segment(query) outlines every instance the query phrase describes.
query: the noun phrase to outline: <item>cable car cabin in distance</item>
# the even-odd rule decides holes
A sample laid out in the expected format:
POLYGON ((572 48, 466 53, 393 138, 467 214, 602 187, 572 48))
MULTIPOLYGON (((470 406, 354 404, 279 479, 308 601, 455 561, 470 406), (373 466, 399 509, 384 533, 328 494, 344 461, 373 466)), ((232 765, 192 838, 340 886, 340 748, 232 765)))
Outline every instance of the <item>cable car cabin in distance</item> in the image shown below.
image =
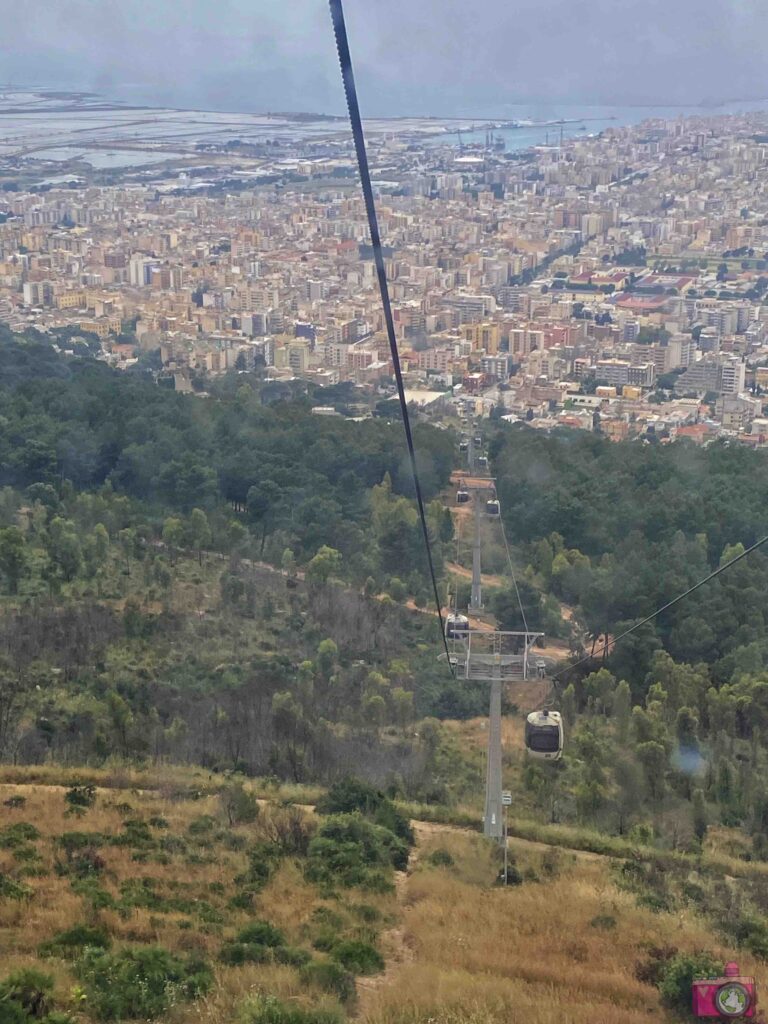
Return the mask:
POLYGON ((486 502, 485 507, 485 511, 488 516, 497 517, 500 515, 500 502, 494 499, 486 502))
POLYGON ((477 460, 477 464, 479 468, 486 469, 488 466, 488 460, 486 456, 478 456, 477 460))
POLYGON ((467 440, 462 440, 459 444, 459 451, 463 453, 468 452, 469 444, 467 440))
POLYGON ((458 490, 456 496, 456 504, 462 504, 470 502, 470 493, 465 490, 458 490))
POLYGON ((465 639, 469 630, 469 620, 467 616, 457 614, 446 616, 445 625, 445 630, 446 638, 450 640, 460 640, 465 639))
POLYGON ((473 439, 473 444, 475 449, 481 449, 483 441, 482 436, 476 435, 473 439))
POLYGON ((559 712, 543 710, 532 712, 527 716, 525 730, 525 743, 529 756, 541 760, 558 761, 562 756, 564 736, 561 716, 559 712))

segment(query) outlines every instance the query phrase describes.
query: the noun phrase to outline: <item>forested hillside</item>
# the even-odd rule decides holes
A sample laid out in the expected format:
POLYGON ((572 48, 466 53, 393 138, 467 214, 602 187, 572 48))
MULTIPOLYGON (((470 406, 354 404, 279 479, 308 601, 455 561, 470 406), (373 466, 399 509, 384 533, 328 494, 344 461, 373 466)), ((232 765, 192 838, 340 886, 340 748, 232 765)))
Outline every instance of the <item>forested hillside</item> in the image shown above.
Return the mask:
MULTIPOLYGON (((589 634, 617 634, 768 533, 768 454, 720 442, 703 449, 684 441, 670 445, 616 444, 576 431, 559 431, 548 437, 525 428, 497 432, 492 447, 510 539, 522 547, 522 560, 530 566, 528 580, 540 592, 549 592, 576 609, 589 634)), ((765 622, 768 587, 768 554, 760 550, 685 601, 659 616, 616 650, 609 666, 633 684, 635 694, 641 694, 654 650, 665 649, 676 662, 706 663, 716 683, 729 682, 738 674, 763 669, 768 657, 765 622)))
MULTIPOLYGON (((520 762, 520 800, 532 802, 553 821, 580 821, 612 834, 639 836, 682 850, 697 851, 712 826, 731 828, 724 847, 746 860, 764 858, 768 849, 768 687, 766 623, 768 604, 768 555, 760 549, 606 652, 600 638, 617 635, 768 533, 768 460, 765 453, 717 444, 702 450, 684 442, 671 445, 616 444, 572 430, 545 436, 525 428, 501 428, 491 442, 507 530, 520 555, 529 622, 540 622, 548 600, 554 598, 572 609, 571 634, 576 648, 582 627, 588 650, 599 639, 596 658, 569 671, 564 664, 556 683, 569 735, 568 754, 556 772, 520 762)), ((673 906, 681 897, 663 875, 654 882, 661 905, 673 906)), ((742 891, 745 913, 754 923, 763 911, 742 891)), ((513 625, 514 605, 503 593, 495 604, 513 625)), ((760 940, 744 925, 752 943, 762 943, 768 932, 755 924, 760 940)))
MULTIPOLYGON (((325 544, 343 555, 337 574, 363 583, 367 577, 417 573, 424 563, 423 544, 413 510, 406 503, 394 501, 379 511, 377 536, 371 538, 369 489, 389 479, 393 495, 410 496, 412 484, 399 424, 369 421, 358 423, 312 415, 308 400, 264 405, 257 385, 242 384, 231 399, 210 401, 161 389, 140 374, 120 374, 89 358, 58 358, 48 342, 18 342, 0 333, 0 395, 4 412, 0 432, 0 485, 23 489, 35 484, 59 485, 66 480, 76 492, 107 485, 120 494, 142 503, 146 514, 190 513, 195 507, 215 516, 213 542, 222 551, 233 542, 227 531, 233 521, 246 528, 258 544, 258 552, 280 558, 285 547, 290 548, 299 562, 306 562, 325 544)), ((417 432, 424 496, 432 499, 448 479, 453 457, 452 439, 444 432, 421 426, 417 432)), ((436 541, 451 526, 438 507, 434 510, 436 541)), ((424 584, 414 575, 412 589, 421 594, 424 584)))
MULTIPOLYGON (((88 358, 61 358, 45 343, 5 338, 0 346, 0 582, 4 628, 0 685, 0 753, 4 758, 100 761, 111 755, 167 758, 301 779, 329 777, 343 764, 363 759, 379 778, 393 772, 425 780, 431 752, 403 730, 419 715, 481 709, 478 695, 463 694, 435 659, 440 639, 435 618, 415 611, 428 600, 423 543, 403 461, 402 433, 397 425, 315 417, 307 401, 263 405, 258 389, 244 382, 232 398, 178 396, 137 375, 118 373, 88 358)), ((426 426, 418 430, 426 493, 431 499, 448 477, 452 458, 451 438, 426 426)), ((439 501, 431 501, 429 513, 438 568, 442 566, 441 546, 452 538, 452 520, 439 501)))

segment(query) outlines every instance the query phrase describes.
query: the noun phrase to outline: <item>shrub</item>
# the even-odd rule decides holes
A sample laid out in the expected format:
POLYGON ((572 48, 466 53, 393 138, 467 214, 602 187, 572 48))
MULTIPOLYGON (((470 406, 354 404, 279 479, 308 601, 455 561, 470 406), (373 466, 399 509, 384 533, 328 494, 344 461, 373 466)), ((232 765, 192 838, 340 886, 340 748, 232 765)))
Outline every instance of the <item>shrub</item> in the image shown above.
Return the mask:
POLYGON ((234 910, 251 910, 253 907, 254 892, 248 889, 244 889, 231 898, 227 904, 228 908, 234 910))
POLYGON ((94 806, 96 799, 96 788, 92 785, 74 785, 67 790, 64 799, 68 806, 67 814, 75 814, 80 815, 84 814, 86 810, 94 806))
POLYGON ((589 923, 591 927, 601 930, 608 931, 615 929, 617 925, 617 920, 613 915, 607 914, 600 914, 592 918, 589 923))
POLYGON ((414 835, 408 820, 383 793, 367 783, 353 777, 346 777, 333 785, 328 792, 316 805, 316 813, 323 815, 346 814, 357 812, 388 829, 409 845, 413 845, 414 835))
POLYGON ((26 804, 26 797, 19 795, 15 795, 3 801, 3 805, 11 809, 22 809, 26 804))
POLYGON ((727 931, 732 934, 736 942, 761 960, 768 960, 768 924, 754 914, 745 914, 732 921, 726 921, 727 931))
POLYGON ((294 950, 285 946, 285 938, 282 932, 267 921, 260 920, 253 922, 240 930, 234 941, 224 943, 220 952, 221 961, 235 967, 247 963, 264 963, 273 961, 298 966, 305 962, 309 955, 300 950, 294 950))
POLYGON ((0 899, 5 898, 19 901, 31 898, 33 894, 32 890, 21 883, 15 881, 4 874, 0 873, 0 899))
POLYGON ((71 880, 70 884, 72 891, 80 895, 89 902, 93 911, 110 908, 111 909, 115 908, 116 904, 115 900, 109 892, 100 887, 94 878, 90 877, 86 878, 71 880))
POLYGON ((274 949, 273 954, 275 962, 281 964, 294 967, 301 967, 307 964, 312 960, 311 955, 307 950, 297 947, 282 946, 274 949))
POLYGON ((32 824, 25 822, 18 822, 4 828, 0 833, 0 848, 7 849, 14 849, 39 839, 40 834, 37 828, 32 824))
POLYGON ((0 1004, 0 1024, 30 1024, 30 1017, 19 1003, 3 1000, 0 1004))
POLYGON ((251 892, 258 892, 266 885, 277 866, 280 860, 280 851, 273 843, 261 842, 254 845, 248 852, 248 867, 246 871, 235 878, 235 883, 242 888, 251 892))
POLYGON ((77 925, 69 929, 60 932, 51 939, 44 942, 38 947, 39 956, 56 956, 66 959, 77 959, 86 947, 90 947, 108 950, 111 945, 111 940, 105 929, 86 925, 77 925))
POLYGON ((148 823, 141 819, 135 818, 129 818, 123 822, 123 831, 111 841, 113 845, 142 849, 148 849, 156 846, 156 841, 152 834, 148 823))
POLYGON ((216 826, 216 821, 211 815, 200 815, 192 820, 189 825, 187 830, 189 835, 194 837, 207 836, 214 830, 216 826))
POLYGON ((12 1004, 20 1007, 23 1013, 30 1017, 38 1019, 44 1017, 49 1008, 54 982, 51 976, 34 969, 23 969, 10 974, 0 985, 0 1005, 12 1004))
POLYGON ((674 901, 668 893, 651 892, 641 894, 636 897, 637 906, 649 910, 654 913, 659 913, 670 912, 674 907, 674 901))
POLYGON ((350 906, 350 910, 365 923, 374 923, 380 921, 382 917, 382 912, 375 906, 368 904, 359 904, 350 906))
POLYGON ((57 844, 66 852, 73 852, 81 849, 90 848, 98 848, 106 842, 107 838, 102 833, 73 831, 64 833, 56 840, 57 844))
POLYGON ((206 962, 194 959, 182 960, 160 946, 123 948, 115 953, 87 949, 77 969, 85 984, 88 1004, 100 1020, 120 1020, 124 1018, 140 1018, 146 1020, 159 1016, 174 1002, 193 999, 209 990, 213 981, 212 973, 206 962))
MULTIPOLYGON (((506 878, 506 886, 515 886, 522 885, 524 881, 523 875, 514 863, 510 863, 507 867, 506 878)), ((498 877, 498 884, 504 885, 504 870, 502 869, 498 877)))
POLYGON ((294 856, 305 856, 311 839, 315 831, 315 823, 297 808, 292 807, 286 808, 271 808, 269 812, 262 820, 262 829, 271 844, 279 855, 294 856))
POLYGON ((273 961, 273 950, 263 945, 234 942, 224 942, 219 954, 220 961, 230 966, 241 966, 248 963, 265 963, 273 961))
POLYGON ((339 964, 332 961, 312 961, 300 969, 300 978, 303 984, 314 987, 333 995, 345 1003, 354 999, 356 992, 354 976, 339 964))
POLYGON ((662 972, 658 985, 662 1003, 671 1009, 681 1012, 688 1012, 691 1004, 691 987, 694 980, 722 975, 723 963, 706 952, 699 951, 688 954, 678 954, 668 961, 662 972))
POLYGON ((393 868, 404 870, 407 865, 408 851, 407 845, 387 829, 368 821, 358 813, 336 815, 326 819, 309 845, 308 853, 307 876, 309 880, 329 884, 337 883, 346 887, 359 886, 380 889, 382 880, 381 873, 370 869, 393 868))
POLYGON ((656 947, 650 946, 646 960, 637 962, 635 966, 635 977, 641 982, 658 986, 669 962, 676 956, 678 951, 677 947, 671 946, 656 947))
POLYGON ((454 865, 454 859, 450 852, 443 848, 438 848, 432 852, 427 859, 432 866, 439 867, 450 867, 454 865))
POLYGON ((654 840, 654 831, 652 825, 645 823, 636 823, 630 830, 628 836, 630 843, 646 846, 652 845, 654 840))
POLYGON ((256 944, 272 948, 284 945, 285 938, 282 932, 267 921, 257 920, 241 929, 237 936, 237 941, 243 943, 256 944))
POLYGON ((254 822, 259 817, 260 809, 257 797, 251 792, 246 790, 242 782, 237 782, 226 786, 219 795, 221 806, 230 827, 242 824, 248 824, 254 822))
POLYGON ((330 952, 335 946, 339 940, 338 930, 328 927, 322 927, 312 939, 312 945, 314 949, 323 952, 330 952))
POLYGON ((239 1024, 342 1024, 343 1019, 341 1014, 331 1010, 317 1009, 306 1009, 296 1006, 290 1006, 271 996, 260 995, 254 998, 246 999, 241 1007, 239 1017, 239 1024))
POLYGON ((384 960, 378 951, 371 945, 362 941, 350 939, 339 942, 334 946, 331 952, 332 958, 354 974, 368 975, 378 973, 384 969, 384 960))
POLYGON ((334 909, 326 906, 318 906, 313 910, 312 917, 313 922, 333 930, 339 931, 344 927, 345 923, 344 917, 334 909))

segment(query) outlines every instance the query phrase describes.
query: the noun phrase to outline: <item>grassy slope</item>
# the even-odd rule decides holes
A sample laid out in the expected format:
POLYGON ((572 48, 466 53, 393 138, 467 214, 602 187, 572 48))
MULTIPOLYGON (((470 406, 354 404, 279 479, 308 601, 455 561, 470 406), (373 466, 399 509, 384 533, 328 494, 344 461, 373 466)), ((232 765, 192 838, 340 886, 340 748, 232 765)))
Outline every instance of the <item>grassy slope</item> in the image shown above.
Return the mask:
MULTIPOLYGON (((132 789, 99 789, 96 806, 81 817, 66 817, 65 788, 54 784, 0 784, 0 802, 22 795, 27 803, 19 809, 0 808, 0 828, 21 820, 37 826, 42 836, 35 844, 41 857, 41 876, 22 879, 34 892, 29 901, 0 900, 0 958, 3 974, 32 965, 55 975, 57 1003, 71 1012, 80 1008, 71 995, 77 979, 63 960, 37 957, 38 944, 75 925, 99 923, 106 927, 116 944, 159 944, 176 953, 202 955, 211 961, 216 971, 216 989, 196 1004, 180 1004, 171 1011, 174 1024, 223 1024, 234 1019, 238 1003, 249 993, 262 991, 297 1000, 307 1006, 337 1006, 335 999, 301 984, 296 969, 279 965, 226 966, 216 962, 222 943, 255 918, 265 918, 283 930, 290 944, 310 950, 315 927, 313 911, 326 905, 344 918, 350 937, 364 930, 353 909, 360 902, 377 907, 385 924, 395 911, 395 897, 343 889, 340 900, 323 899, 315 888, 304 881, 300 869, 292 859, 285 859, 264 890, 255 897, 252 910, 232 909, 228 901, 241 890, 234 880, 247 866, 247 856, 227 838, 234 835, 245 845, 266 838, 270 818, 284 813, 278 806, 264 808, 257 822, 232 829, 220 824, 214 834, 191 839, 189 825, 206 814, 221 821, 221 809, 216 795, 187 800, 173 795, 174 783, 159 791, 135 787, 143 781, 153 786, 157 779, 134 776, 132 789), (123 884, 127 879, 151 878, 159 895, 184 899, 190 904, 185 912, 130 907, 121 912, 112 908, 93 912, 84 898, 72 891, 69 878, 57 873, 55 863, 61 856, 54 840, 64 832, 79 831, 119 834, 127 815, 146 820, 163 816, 169 827, 156 831, 159 837, 183 837, 189 843, 186 852, 169 854, 166 863, 158 863, 153 854, 146 862, 138 861, 136 848, 103 846, 97 851, 106 863, 97 884, 116 898, 123 884)), ((0 850, 0 873, 19 878, 19 866, 12 850, 0 850)), ((187 777, 193 788, 197 778, 187 777)))
MULTIPOLYGON (((498 870, 497 854, 479 835, 424 822, 417 827, 418 847, 408 874, 398 878, 397 896, 343 891, 341 900, 327 900, 303 880, 299 864, 288 858, 247 912, 226 906, 237 889, 233 879, 245 866, 245 853, 232 847, 223 828, 217 838, 172 855, 167 863, 141 862, 132 848, 104 846, 100 852, 107 864, 100 884, 116 896, 126 878, 155 877, 159 890, 199 901, 186 913, 131 908, 128 912, 100 911, 98 917, 117 943, 159 943, 174 951, 206 954, 215 965, 217 986, 198 1004, 176 1006, 168 1018, 176 1024, 224 1024, 235 1019, 237 1005, 246 994, 261 990, 314 1007, 330 999, 301 985, 294 968, 271 965, 226 967, 215 961, 222 942, 254 917, 264 917, 283 929, 291 943, 311 950, 315 908, 327 905, 344 916, 350 935, 362 932, 352 908, 358 903, 374 904, 382 913, 377 941, 389 961, 385 974, 359 981, 359 1000, 351 1015, 369 1024, 495 1024, 524 1018, 526 1024, 626 1024, 669 1019, 659 1007, 655 989, 634 979, 634 967, 647 946, 673 945, 685 950, 703 947, 725 956, 727 952, 692 910, 673 915, 638 909, 634 897, 614 886, 610 858, 561 849, 552 875, 542 865, 548 847, 521 839, 510 840, 511 853, 527 881, 506 891, 491 886, 498 870), (429 857, 438 847, 452 854, 453 867, 434 867, 429 857), (615 927, 608 929, 589 923, 602 916, 615 918, 615 927)), ((36 946, 62 929, 90 920, 83 900, 55 870, 55 836, 74 830, 119 833, 128 812, 119 805, 129 803, 136 818, 166 817, 169 827, 160 834, 189 837, 189 823, 203 815, 220 816, 219 800, 210 793, 197 799, 179 798, 178 791, 217 786, 219 780, 205 773, 171 772, 166 776, 100 777, 113 788, 100 790, 96 807, 81 818, 65 817, 64 792, 53 769, 39 773, 35 783, 18 781, 21 773, 3 768, 0 802, 12 795, 26 796, 26 807, 13 811, 2 806, 1 826, 21 819, 35 824, 44 836, 37 843, 45 874, 24 880, 36 893, 27 904, 0 899, 0 952, 4 972, 37 963, 36 946)), ((60 1005, 70 1005, 74 979, 66 962, 49 959, 38 965, 55 974, 60 1005)), ((266 807, 259 822, 233 830, 249 842, 262 837, 269 814, 281 812, 266 807)), ((17 875, 19 866, 10 850, 1 850, 0 872, 17 875)), ((768 984, 765 969, 741 955, 741 966, 768 984)), ((301 800, 299 791, 279 795, 301 800)))

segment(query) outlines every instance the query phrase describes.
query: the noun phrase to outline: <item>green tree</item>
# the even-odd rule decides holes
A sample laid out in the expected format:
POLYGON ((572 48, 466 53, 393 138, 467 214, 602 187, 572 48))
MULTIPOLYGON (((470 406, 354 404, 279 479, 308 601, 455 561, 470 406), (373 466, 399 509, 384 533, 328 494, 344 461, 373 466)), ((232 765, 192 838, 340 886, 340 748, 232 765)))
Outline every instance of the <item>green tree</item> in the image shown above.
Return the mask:
POLYGON ((683 748, 690 750, 698 750, 698 719, 694 712, 688 707, 681 707, 677 714, 675 726, 678 743, 683 748))
POLYGON ((168 549, 170 558, 171 564, 175 565, 179 549, 183 543, 184 535, 184 526, 182 520, 176 517, 168 517, 164 522, 162 530, 162 540, 168 549))
POLYGON ((628 735, 631 718, 631 690, 629 684, 626 680, 621 680, 618 684, 614 693, 613 698, 612 712, 616 722, 618 736, 621 741, 625 742, 628 735))
POLYGON ((577 710, 576 692, 573 684, 571 682, 563 692, 561 700, 561 710, 565 721, 567 725, 572 727, 575 723, 577 710))
POLYGON ((208 518, 205 512, 199 508, 193 508, 189 518, 187 531, 190 543, 193 548, 197 549, 199 565, 202 565, 203 555, 203 549, 210 545, 212 536, 208 518))
POLYGON ((661 743, 654 741, 646 741, 637 745, 637 755, 645 773, 646 783, 650 795, 654 801, 659 802, 663 798, 665 791, 665 778, 667 766, 667 753, 665 748, 661 743))
POLYGON ((5 575, 10 593, 17 594, 20 580, 28 573, 28 566, 29 560, 24 535, 15 525, 0 530, 0 570, 5 575))
POLYGON ((49 527, 48 552, 54 570, 63 580, 70 582, 77 576, 82 564, 82 551, 73 522, 56 516, 51 522, 49 527))
POLYGON ((324 544, 309 562, 306 572, 306 579, 313 583, 325 583, 333 576, 340 572, 342 561, 342 556, 340 552, 324 544))
POLYGON ((694 832, 700 844, 703 844, 708 828, 708 818, 705 799, 701 789, 696 789, 693 795, 692 809, 693 819, 693 826, 694 832))

